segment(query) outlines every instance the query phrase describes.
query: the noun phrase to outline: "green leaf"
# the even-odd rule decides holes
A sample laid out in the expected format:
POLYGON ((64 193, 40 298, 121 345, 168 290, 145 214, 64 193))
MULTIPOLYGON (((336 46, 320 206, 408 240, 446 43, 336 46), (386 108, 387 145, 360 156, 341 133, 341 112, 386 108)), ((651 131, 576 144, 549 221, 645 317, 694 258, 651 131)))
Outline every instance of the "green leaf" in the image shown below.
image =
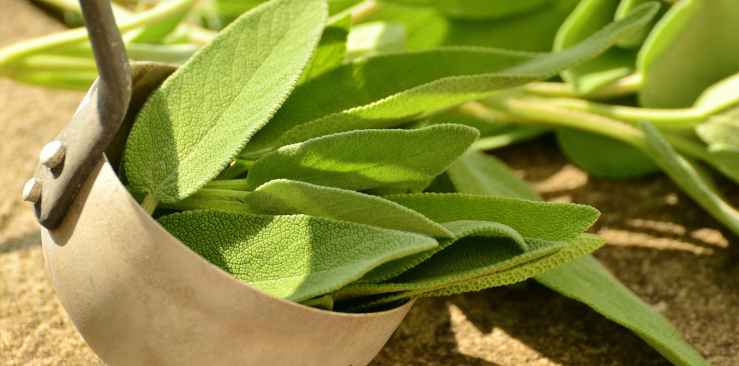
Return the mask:
POLYGON ((421 235, 301 215, 279 216, 270 216, 230 213, 214 210, 198 210, 169 215, 158 219, 159 223, 173 235, 201 256, 251 286, 276 296, 299 302, 333 291, 359 278, 369 270, 387 261, 434 248, 438 245, 434 239, 421 235))
POLYGON ((313 79, 343 64, 347 55, 347 39, 352 22, 351 15, 347 15, 327 25, 323 32, 321 39, 311 60, 301 78, 298 84, 302 84, 309 80, 313 79))
POLYGON ((436 8, 445 15, 451 18, 479 20, 494 20, 501 19, 533 11, 553 1, 551 0, 503 0, 489 1, 467 0, 383 0, 387 2, 415 6, 424 6, 436 8))
MULTIPOLYGON (((704 115, 709 115, 715 113, 739 103, 739 73, 736 73, 712 85, 703 91, 694 103, 693 107, 701 110, 704 115)), ((739 109, 736 108, 732 111, 727 112, 730 116, 736 113, 739 109)))
POLYGON ((535 280, 564 295, 586 304, 609 319, 628 328, 649 344, 672 363, 679 366, 709 365, 701 356, 684 341, 668 321, 625 287, 595 259, 589 255, 552 269, 547 272, 534 276, 535 280))
POLYGON ((484 196, 478 196, 456 193, 448 194, 424 193, 418 194, 386 196, 385 198, 398 203, 424 215, 435 222, 444 223, 464 220, 494 222, 509 226, 526 238, 535 238, 550 241, 557 241, 568 242, 572 240, 595 222, 600 214, 597 210, 589 206, 573 204, 539 202, 515 198, 484 196))
POLYGON ((448 168, 447 173, 456 190, 468 194, 520 198, 532 200, 539 200, 538 194, 525 182, 519 178, 503 163, 491 156, 477 152, 467 152, 448 168))
MULTIPOLYGON (((591 253, 605 244, 605 239, 593 234, 581 234, 574 239, 564 248, 551 254, 529 261, 517 266, 504 271, 496 272, 490 275, 481 277, 469 282, 428 293, 421 296, 445 296, 464 292, 477 291, 488 288, 511 284, 519 282, 545 272, 566 263, 591 253)), ((538 245, 545 244, 543 242, 538 245)))
POLYGON ((567 158, 593 177, 612 180, 632 179, 659 172, 660 168, 652 161, 650 157, 637 148, 617 140, 601 135, 574 129, 562 128, 557 130, 557 143, 567 158))
MULTIPOLYGON (((497 223, 469 221, 459 221, 445 224, 455 234, 455 238, 442 249, 423 261, 383 283, 356 282, 340 290, 332 295, 334 302, 353 300, 358 298, 392 292, 396 293, 409 291, 415 294, 432 291, 451 286, 481 276, 487 275, 510 268, 525 262, 537 259, 562 249, 568 245, 563 242, 549 242, 525 239, 510 227, 497 223), (534 247, 529 248, 529 242, 534 243, 534 247)), ((395 294, 384 303, 403 297, 407 294, 395 294)))
POLYGON ((490 21, 472 21, 453 19, 444 16, 440 11, 430 7, 420 7, 386 4, 378 11, 367 17, 364 21, 389 21, 401 24, 406 28, 408 49, 421 49, 439 46, 455 46, 462 45, 487 47, 536 52, 546 52, 551 51, 555 33, 560 25, 580 0, 558 0, 548 2, 534 11, 512 17, 490 21))
POLYGON ((734 233, 739 234, 739 213, 721 198, 700 176, 687 160, 675 152, 671 145, 661 136, 657 129, 647 122, 640 122, 639 127, 645 134, 648 141, 648 153, 670 178, 705 210, 734 233))
MULTIPOLYGON (((647 25, 635 32, 625 37, 618 41, 617 46, 627 49, 638 48, 641 46, 656 22, 660 15, 659 15, 647 25)), ((614 19, 618 20, 622 18, 635 8, 651 0, 620 0, 620 1, 615 13, 614 19)), ((669 8, 669 4, 662 2, 660 7, 663 9, 669 8)))
POLYGON ((560 53, 540 54, 476 48, 443 48, 373 57, 342 66, 298 87, 274 117, 250 142, 241 156, 247 158, 286 144, 303 141, 310 138, 348 130, 392 127, 413 120, 417 120, 467 101, 479 99, 498 90, 553 76, 565 69, 593 58, 609 47, 622 36, 640 27, 654 15, 656 7, 646 3, 622 21, 609 25, 586 40, 560 53))
POLYGON ((255 132, 265 124, 290 93, 316 46, 326 18, 325 4, 318 0, 274 0, 255 8, 230 25, 162 84, 149 98, 139 113, 130 134, 125 153, 125 168, 130 183, 135 190, 152 194, 161 202, 176 202, 195 192, 227 166, 255 132))
POLYGON ((718 81, 739 71, 739 31, 739 2, 732 0, 684 0, 676 3, 657 24, 643 46, 639 56, 638 68, 643 75, 643 84, 639 94, 639 101, 642 106, 653 108, 683 108, 691 106, 701 93, 707 88, 718 81))
POLYGON ((246 197, 246 202, 255 213, 276 215, 293 214, 303 214, 397 230, 414 232, 435 237, 451 237, 454 235, 441 225, 434 222, 422 215, 396 203, 379 197, 336 188, 318 186, 308 183, 286 180, 273 180, 259 187, 246 197))
POLYGON ((476 140, 479 134, 475 129, 460 125, 438 125, 416 130, 371 130, 355 131, 331 135, 284 147, 265 155, 255 162, 247 177, 247 182, 250 187, 256 187, 271 180, 281 178, 352 190, 363 190, 382 186, 387 184, 421 180, 431 178, 441 173, 476 140))
MULTIPOLYGON (((448 283, 436 289, 423 288, 419 290, 413 289, 401 292, 396 292, 381 296, 367 299, 361 302, 349 305, 347 310, 352 311, 367 309, 382 304, 410 297, 446 296, 465 292, 478 291, 488 288, 513 284, 522 281, 591 252, 603 245, 606 240, 591 234, 582 234, 570 243, 555 243, 539 240, 530 240, 526 242, 530 245, 531 250, 520 257, 525 257, 518 260, 515 257, 500 268, 473 278, 469 278, 453 283, 448 283)), ((352 286, 349 287, 340 291, 348 291, 352 286)), ((451 246, 447 250, 455 247, 451 246)))
POLYGON ((347 60, 354 60, 361 57, 367 57, 395 51, 401 51, 405 49, 406 39, 406 35, 405 28, 400 24, 392 22, 377 21, 357 25, 352 28, 347 41, 347 60))
POLYGON ((698 125, 695 130, 697 135, 707 144, 714 144, 718 143, 736 146, 739 146, 739 119, 727 118, 720 116, 715 116, 698 125))
MULTIPOLYGON (((625 50, 615 46, 596 58, 581 65, 576 66, 562 72, 562 78, 573 86, 577 94, 585 95, 634 71, 636 60, 636 50, 625 50)), ((583 0, 562 25, 557 34, 554 44, 555 51, 561 51, 585 39, 613 20, 615 11, 619 5, 619 0, 583 0)), ((652 2, 651 5, 658 6, 657 2, 652 2)))

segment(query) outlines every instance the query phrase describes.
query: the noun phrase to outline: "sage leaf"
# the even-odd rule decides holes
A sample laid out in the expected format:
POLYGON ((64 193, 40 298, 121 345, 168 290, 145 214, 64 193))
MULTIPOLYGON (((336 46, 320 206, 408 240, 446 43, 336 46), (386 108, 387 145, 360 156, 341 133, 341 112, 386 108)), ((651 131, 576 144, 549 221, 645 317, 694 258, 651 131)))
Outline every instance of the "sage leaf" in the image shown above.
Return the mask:
MULTIPOLYGON (((587 95, 600 87, 634 72, 636 60, 636 50, 627 50, 617 47, 613 47, 594 59, 563 71, 561 75, 564 80, 573 85, 576 93, 580 95, 587 95)), ((581 41, 600 29, 614 19, 614 15, 619 5, 620 0, 583 0, 562 25, 557 34, 554 44, 554 51, 561 51, 581 41)), ((651 4, 659 4, 655 2, 651 4)))
POLYGON ((595 259, 591 256, 585 256, 534 277, 536 281, 568 297, 584 303, 609 319, 631 330, 676 366, 707 366, 708 364, 701 356, 684 341, 668 321, 623 285, 595 259))
POLYGON ((475 129, 460 125, 438 125, 415 130, 371 130, 355 131, 331 135, 284 147, 265 155, 257 160, 247 176, 247 184, 251 187, 255 187, 274 179, 289 179, 327 186, 352 190, 363 190, 394 183, 413 181, 431 178, 441 173, 476 140, 479 134, 475 129))
POLYGON ((718 81, 739 71, 739 37, 734 36, 739 33, 739 2, 731 0, 686 0, 675 3, 657 23, 641 49, 638 59, 638 68, 643 75, 643 84, 639 92, 639 101, 642 106, 653 108, 683 108, 690 107, 701 93, 707 88, 718 81))
POLYGON ((724 118, 720 116, 716 116, 696 126, 695 133, 707 144, 725 144, 735 146, 739 146, 739 119, 724 118))
MULTIPOLYGON (((624 37, 617 42, 617 46, 623 48, 628 49, 639 48, 647 37, 660 15, 658 15, 647 25, 631 34, 624 37)), ((622 18, 635 8, 650 0, 620 0, 613 19, 618 20, 622 18)), ((669 7, 669 5, 662 1, 660 14, 665 9, 669 7)))
POLYGON ((448 168, 447 173, 456 190, 468 194, 507 197, 514 197, 532 200, 538 200, 539 196, 528 184, 520 179, 504 164, 492 156, 477 152, 467 152, 448 168))
POLYGON ((326 26, 321 37, 320 41, 312 58, 301 77, 298 84, 302 84, 318 76, 343 64, 347 56, 347 40, 352 21, 350 13, 334 21, 326 26))
POLYGON ((435 222, 444 223, 456 221, 482 221, 499 223, 514 228, 523 238, 533 238, 551 241, 569 242, 589 227, 597 220, 599 213, 596 209, 588 206, 573 204, 539 202, 515 198, 484 196, 456 193, 448 194, 425 193, 417 194, 385 196, 384 198, 398 203, 424 215, 435 222))
POLYGON ((498 223, 466 221, 445 224, 456 235, 452 243, 415 266, 382 283, 367 283, 357 282, 342 289, 332 295, 334 303, 383 293, 413 291, 414 293, 429 292, 481 276, 510 268, 527 261, 533 260, 562 249, 568 245, 563 242, 535 242, 540 245, 530 249, 527 241, 511 228, 498 223))
POLYGON ((554 0, 508 0, 486 1, 481 2, 477 1, 461 0, 384 0, 388 2, 414 6, 429 6, 437 9, 445 15, 452 18, 464 19, 481 20, 488 19, 488 20, 505 18, 533 11, 553 1, 554 0))
MULTIPOLYGON (((548 255, 529 261, 509 269, 503 271, 495 272, 489 275, 480 277, 474 280, 435 291, 430 293, 423 294, 420 296, 445 296, 464 292, 477 291, 487 288, 501 286, 514 283, 519 282, 545 272, 566 263, 591 253, 605 244, 605 239, 596 235, 584 233, 575 238, 566 246, 560 250, 548 255)), ((531 241, 530 244, 546 245, 548 243, 531 241)))
POLYGON ((392 22, 377 21, 357 25, 352 28, 347 40, 347 60, 351 61, 361 57, 368 57, 384 53, 404 50, 406 43, 406 35, 405 28, 400 24, 392 22))
POLYGON ((593 177, 612 180, 632 179, 660 172, 660 168, 653 162, 651 158, 640 150, 626 143, 601 135, 575 129, 561 128, 557 130, 557 141, 560 148, 568 159, 593 177))
MULTIPOLYGON (((707 116, 725 109, 739 103, 739 73, 736 73, 712 85, 702 92, 693 105, 693 108, 700 110, 700 114, 707 116)), ((736 117, 738 108, 734 108, 724 114, 729 118, 736 117)))
MULTIPOLYGON (((646 304, 627 289, 590 255, 586 255, 582 258, 570 261, 533 277, 537 281, 565 296, 581 301, 609 319, 634 331, 643 338, 651 336, 652 342, 647 341, 660 353, 670 360, 681 359, 695 360, 696 353, 683 341, 675 338, 676 332, 669 323, 662 322, 659 315, 651 311, 647 312, 635 309, 650 308, 646 304), (632 321, 634 318, 624 316, 622 310, 634 311, 633 316, 638 317, 640 326, 635 327, 632 321), (603 302, 608 302, 612 306, 601 306, 603 302), (590 283, 582 287, 581 283, 590 283)), ((467 186, 461 184, 456 190, 466 193, 467 186)), ((597 238, 580 238, 592 240, 592 244, 597 247, 597 238)), ((502 278, 498 278, 498 282, 493 284, 507 284, 502 278)), ((695 361, 689 365, 703 365, 706 363, 695 361)), ((430 293, 429 297, 438 293, 430 293)), ((480 283, 478 286, 488 285, 480 283)))
POLYGON ((214 210, 199 210, 178 213, 162 217, 158 221, 167 230, 191 249, 212 263, 253 287, 276 296, 298 302, 336 290, 358 278, 371 269, 387 261, 433 248, 438 245, 435 240, 427 236, 301 215, 271 216, 231 213, 214 210))
MULTIPOLYGON (((541 7, 517 16, 488 21, 471 21, 447 17, 435 7, 406 6, 395 3, 385 3, 383 7, 367 17, 364 21, 386 21, 402 24, 407 32, 407 49, 422 49, 439 46, 455 46, 464 45, 536 52, 546 52, 551 51, 555 33, 560 25, 580 0, 559 0, 545 2, 541 7)), ((486 2, 492 5, 496 2, 486 2)))
POLYGON ((258 156, 279 146, 333 133, 359 129, 388 128, 413 120, 418 120, 467 101, 479 99, 499 90, 550 77, 569 67, 589 60, 606 50, 622 36, 636 29, 651 19, 657 10, 655 5, 645 4, 620 21, 611 24, 579 44, 559 53, 541 54, 474 48, 443 48, 386 55, 360 60, 335 69, 297 88, 271 121, 255 135, 240 156, 247 158, 258 156))
POLYGON ((364 224, 384 228, 413 232, 436 237, 453 237, 452 233, 441 225, 412 210, 393 202, 379 197, 341 189, 314 185, 302 182, 279 179, 271 181, 259 187, 246 197, 246 202, 254 213, 275 215, 296 214, 302 214, 364 224))
POLYGON ((446 283, 438 288, 413 289, 400 292, 395 292, 380 296, 371 297, 355 303, 349 303, 346 311, 355 311, 367 309, 386 303, 412 297, 446 296, 465 292, 478 291, 493 287, 513 284, 524 280, 591 252, 603 245, 606 240, 591 234, 582 234, 570 243, 554 243, 541 240, 527 240, 531 250, 522 256, 529 257, 524 260, 514 261, 498 270, 494 271, 472 278, 451 283, 446 283))
POLYGON ((129 137, 125 153, 125 168, 129 182, 135 190, 152 194, 162 202, 176 202, 194 193, 227 166, 255 132, 267 122, 289 94, 314 50, 327 17, 325 4, 318 0, 273 0, 249 11, 221 32, 169 78, 152 94, 139 112, 129 137))
POLYGON ((704 181, 687 160, 680 156, 660 134, 656 128, 647 122, 640 122, 638 126, 644 133, 648 141, 648 153, 667 175, 705 210, 734 233, 739 234, 739 213, 727 203, 704 181))

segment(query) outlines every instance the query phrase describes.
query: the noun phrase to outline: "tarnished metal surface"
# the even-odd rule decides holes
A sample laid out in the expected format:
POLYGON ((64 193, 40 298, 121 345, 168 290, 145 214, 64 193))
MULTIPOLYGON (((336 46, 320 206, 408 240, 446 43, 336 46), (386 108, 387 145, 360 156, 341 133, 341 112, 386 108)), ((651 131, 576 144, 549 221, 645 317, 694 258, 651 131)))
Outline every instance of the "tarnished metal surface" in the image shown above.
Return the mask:
POLYGON ((90 173, 100 155, 106 148, 117 131, 127 109, 131 91, 131 78, 126 50, 115 22, 109 2, 100 0, 81 0, 82 11, 89 34, 100 77, 93 85, 82 103, 81 107, 68 124, 54 140, 63 143, 66 150, 62 162, 53 169, 40 162, 37 167, 33 178, 40 188, 40 197, 24 197, 24 199, 33 198, 36 217, 45 228, 52 229, 58 226, 82 184, 90 173))

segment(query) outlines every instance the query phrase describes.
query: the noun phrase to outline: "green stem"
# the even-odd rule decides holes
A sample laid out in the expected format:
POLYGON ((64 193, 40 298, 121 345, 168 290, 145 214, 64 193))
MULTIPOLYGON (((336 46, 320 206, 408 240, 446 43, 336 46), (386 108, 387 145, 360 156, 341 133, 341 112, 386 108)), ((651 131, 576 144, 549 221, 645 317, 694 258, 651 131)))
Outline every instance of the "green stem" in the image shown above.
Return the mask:
MULTIPOLYGON (((603 99, 621 97, 637 93, 642 85, 643 79, 640 73, 635 73, 622 78, 600 88, 587 95, 588 98, 603 99)), ((559 82, 533 82, 523 86, 522 89, 529 93, 551 97, 576 97, 575 91, 571 84, 559 82)))
POLYGON ((342 18, 348 14, 352 14, 352 22, 355 24, 359 23, 363 19, 380 9, 380 5, 378 4, 376 0, 366 0, 334 15, 329 18, 328 23, 331 23, 337 20, 342 18))
POLYGON ((241 159, 237 158, 215 179, 218 180, 231 180, 236 178, 242 175, 248 171, 254 165, 255 161, 251 160, 241 159))
POLYGON ((159 203, 159 200, 151 193, 147 193, 144 199, 141 204, 142 208, 148 213, 151 215, 154 211, 159 203))
POLYGON ((647 142, 642 132, 638 129, 622 122, 598 115, 572 110, 551 105, 516 99, 502 99, 492 101, 502 110, 511 114, 513 118, 518 118, 520 123, 528 123, 532 125, 546 125, 554 127, 566 127, 578 129, 610 137, 632 145, 643 150, 647 147, 647 142))
POLYGON ((226 179, 222 180, 214 180, 207 183, 203 189, 221 189, 235 191, 250 191, 245 179, 226 179))
POLYGON ((175 203, 163 203, 158 206, 169 209, 180 210, 212 209, 233 212, 241 212, 254 213, 246 202, 248 196, 251 192, 241 191, 236 191, 225 189, 216 189, 204 188, 187 198, 175 203))
POLYGON ((541 102, 569 109, 594 113, 603 116, 635 124, 639 121, 646 120, 658 127, 670 129, 692 129, 703 119, 707 117, 704 111, 694 108, 672 109, 654 109, 613 105, 572 98, 555 98, 551 99, 547 99, 541 102))
MULTIPOLYGON (((10 64, 30 55, 45 52, 60 47, 82 42, 87 40, 87 28, 77 28, 21 42, 0 49, 0 68, 7 68, 10 64)), ((150 10, 137 14, 129 19, 121 20, 118 27, 122 33, 129 30, 142 26, 152 24, 162 19, 176 14, 190 7, 197 0, 174 0, 161 3, 150 10)))
POLYGON ((482 151, 495 149, 511 145, 520 142, 530 140, 543 135, 551 131, 545 129, 529 127, 519 127, 507 132, 492 136, 482 137, 470 146, 469 151, 482 151))

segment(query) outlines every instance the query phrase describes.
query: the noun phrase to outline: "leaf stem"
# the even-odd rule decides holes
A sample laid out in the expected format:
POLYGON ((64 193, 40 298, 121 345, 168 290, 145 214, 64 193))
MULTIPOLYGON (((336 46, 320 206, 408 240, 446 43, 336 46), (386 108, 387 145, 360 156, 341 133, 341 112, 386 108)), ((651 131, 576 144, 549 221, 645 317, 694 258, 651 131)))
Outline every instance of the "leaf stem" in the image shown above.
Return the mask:
MULTIPOLYGON (((17 43, 11 45, 0 49, 0 68, 8 68, 11 63, 15 62, 24 57, 37 53, 45 52, 60 47, 74 44, 80 42, 86 41, 88 37, 86 28, 81 27, 44 36, 17 43)), ((120 20, 118 27, 121 32, 127 31, 142 26, 151 24, 173 15, 190 7, 197 0, 174 0, 163 2, 151 9, 138 14, 128 19, 120 20)))
POLYGON ((550 130, 533 127, 523 126, 492 136, 482 137, 472 144, 468 150, 473 151, 480 151, 491 150, 511 145, 520 142, 530 140, 550 132, 550 130))
MULTIPOLYGON (((626 76, 600 88, 587 95, 588 98, 599 99, 606 99, 626 96, 637 93, 642 85, 643 79, 640 73, 636 73, 626 76)), ((577 96, 571 84, 560 82, 532 82, 521 87, 524 91, 534 94, 551 97, 575 97, 577 96)))
POLYGON ((352 14, 352 22, 355 24, 359 23, 363 19, 380 9, 380 5, 378 4, 376 0, 365 0, 345 10, 334 15, 329 18, 328 23, 331 23, 337 20, 342 18, 348 14, 352 14))
POLYGON ((148 213, 151 215, 154 211, 159 203, 159 200, 151 193, 147 193, 144 199, 141 204, 142 208, 148 213))

